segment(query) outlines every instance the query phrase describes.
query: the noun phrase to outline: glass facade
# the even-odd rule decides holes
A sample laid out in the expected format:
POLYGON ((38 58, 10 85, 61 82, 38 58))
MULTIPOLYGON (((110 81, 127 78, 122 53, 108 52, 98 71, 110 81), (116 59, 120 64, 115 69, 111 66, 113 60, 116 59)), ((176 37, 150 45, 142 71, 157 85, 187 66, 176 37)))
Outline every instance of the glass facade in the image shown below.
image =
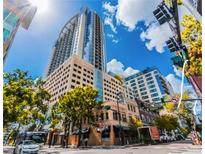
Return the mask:
POLYGON ((94 85, 96 89, 98 92, 98 96, 97 101, 103 101, 103 80, 102 71, 95 68, 94 77, 94 85))
POLYGON ((83 8, 82 8, 80 12, 69 20, 62 29, 57 40, 55 45, 54 46, 53 52, 47 72, 47 76, 49 75, 65 61, 74 54, 79 56, 81 58, 87 62, 91 64, 96 68, 102 71, 106 71, 106 66, 104 66, 105 54, 104 55, 103 29, 101 20, 99 16, 94 12, 85 7, 83 8))
POLYGON ((23 27, 24 29, 28 29, 29 26, 36 12, 37 8, 38 7, 33 6, 28 0, 4 0, 3 9, 3 55, 4 61, 10 47, 12 43, 19 26, 23 27))
POLYGON ((4 9, 3 14, 3 21, 4 19, 3 28, 3 40, 4 42, 8 40, 12 35, 12 34, 16 29, 19 23, 19 18, 16 14, 12 12, 7 9, 4 9))
POLYGON ((166 93, 162 85, 162 83, 159 76, 155 79, 157 79, 157 82, 160 89, 162 95, 165 94, 166 94, 166 93))
POLYGON ((144 101, 159 103, 160 103, 160 98, 167 94, 169 95, 170 93, 168 88, 166 88, 168 82, 162 76, 157 68, 147 68, 147 69, 139 73, 137 73, 126 78, 125 79, 127 85, 131 87, 133 91, 134 89, 135 97, 138 97, 144 101), (138 92, 139 89, 139 94, 138 92), (159 86, 159 90, 158 88, 159 86), (134 87, 136 88, 133 88, 134 87))
POLYGON ((90 63, 93 63, 92 43, 93 39, 92 34, 93 36, 92 28, 93 30, 93 23, 92 16, 92 12, 91 12, 87 10, 86 11, 85 13, 87 14, 86 26, 85 35, 84 44, 84 48, 83 59, 90 63))

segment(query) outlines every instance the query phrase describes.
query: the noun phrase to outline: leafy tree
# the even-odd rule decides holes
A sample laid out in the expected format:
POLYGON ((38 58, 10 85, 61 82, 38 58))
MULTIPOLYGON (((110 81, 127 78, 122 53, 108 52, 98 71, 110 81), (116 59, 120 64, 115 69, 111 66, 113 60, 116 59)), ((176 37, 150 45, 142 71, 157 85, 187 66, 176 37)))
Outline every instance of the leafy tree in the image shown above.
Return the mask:
POLYGON ((142 126, 142 123, 140 119, 136 117, 132 116, 130 122, 130 124, 129 125, 134 128, 136 128, 142 126))
POLYGON ((115 78, 121 82, 122 83, 123 83, 123 79, 122 76, 119 75, 115 75, 114 78, 115 78))
POLYGON ((162 115, 162 116, 155 119, 155 125, 161 130, 167 129, 165 130, 169 131, 174 130, 179 127, 178 118, 174 116, 170 115, 162 115))
POLYGON ((10 125, 14 124, 18 124, 18 127, 15 134, 19 134, 18 133, 21 127, 32 123, 36 124, 37 121, 41 126, 44 120, 45 122, 45 117, 47 110, 47 106, 48 105, 43 102, 50 99, 50 95, 43 87, 43 82, 40 78, 35 84, 32 79, 32 78, 28 76, 28 73, 18 69, 13 72, 9 73, 4 73, 3 99, 4 121, 4 129, 7 129, 10 125))
MULTIPOLYGON (((172 96, 167 96, 165 97, 165 101, 170 100, 170 102, 166 103, 164 106, 163 110, 160 111, 160 115, 168 115, 176 117, 180 120, 185 120, 189 128, 190 127, 191 129, 191 121, 193 118, 193 114, 191 110, 187 108, 187 104, 191 103, 189 102, 182 101, 179 108, 177 108, 178 106, 178 102, 180 98, 180 94, 175 94, 172 96)), ((186 100, 191 98, 190 95, 191 94, 190 91, 185 91, 182 96, 182 100, 186 100)))
POLYGON ((19 123, 19 128, 21 124, 23 125, 28 124, 28 118, 27 118, 29 113, 27 109, 28 105, 31 104, 32 100, 32 95, 33 91, 32 86, 32 80, 29 76, 28 78, 27 72, 24 72, 18 69, 15 72, 11 73, 4 73, 4 81, 3 92, 4 100, 3 98, 4 122, 4 128, 9 126, 8 125, 11 123, 19 123))
POLYGON ((201 76, 202 74, 202 26, 198 20, 194 19, 195 18, 191 15, 185 15, 183 19, 183 22, 181 23, 184 28, 183 32, 182 30, 181 36, 183 43, 187 45, 188 50, 189 66, 186 67, 186 75, 189 76, 201 76))
POLYGON ((52 121, 53 125, 57 124, 58 122, 62 122, 64 127, 64 134, 66 137, 69 130, 70 123, 71 123, 79 129, 79 137, 78 146, 80 146, 80 139, 81 135, 82 123, 83 118, 85 118, 89 119, 93 117, 94 109, 98 107, 99 107, 100 103, 97 102, 97 98, 98 92, 94 89, 91 87, 77 87, 72 90, 68 91, 65 95, 60 98, 58 102, 54 105, 52 113, 53 113, 52 118, 53 116, 52 121))
MULTIPOLYGON (((172 7, 172 0, 164 0, 164 2, 168 7, 172 7)), ((180 5, 182 4, 182 0, 177 0, 177 4, 180 5)))
POLYGON ((46 118, 48 109, 48 104, 46 104, 46 101, 50 101, 49 100, 51 96, 47 90, 45 90, 43 86, 44 86, 45 82, 40 78, 35 81, 33 86, 34 90, 32 97, 32 103, 30 107, 31 116, 30 117, 30 123, 33 123, 33 127, 36 129, 40 129, 45 122, 47 117, 46 118))

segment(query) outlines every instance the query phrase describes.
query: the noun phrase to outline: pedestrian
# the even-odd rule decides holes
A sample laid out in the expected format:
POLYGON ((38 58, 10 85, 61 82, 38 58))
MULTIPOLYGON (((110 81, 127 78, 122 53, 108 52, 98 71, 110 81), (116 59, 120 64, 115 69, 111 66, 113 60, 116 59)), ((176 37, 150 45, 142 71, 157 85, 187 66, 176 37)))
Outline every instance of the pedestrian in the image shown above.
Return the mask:
POLYGON ((48 143, 50 149, 51 146, 51 139, 49 137, 49 142, 48 143))
POLYGON ((51 145, 53 138, 53 132, 51 131, 49 134, 49 136, 48 143, 50 149, 51 145))
POLYGON ((84 140, 85 147, 87 147, 88 138, 86 137, 84 140))
POLYGON ((65 136, 64 139, 64 148, 68 148, 67 140, 67 136, 65 136))

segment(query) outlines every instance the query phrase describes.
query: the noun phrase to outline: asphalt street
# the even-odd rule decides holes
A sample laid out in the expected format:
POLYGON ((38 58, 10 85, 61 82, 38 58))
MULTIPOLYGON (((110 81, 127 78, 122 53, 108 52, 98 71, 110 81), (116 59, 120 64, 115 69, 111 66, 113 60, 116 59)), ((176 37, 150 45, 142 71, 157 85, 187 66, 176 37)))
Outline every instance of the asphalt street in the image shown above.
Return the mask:
MULTIPOLYGON (((48 148, 48 146, 44 146, 40 151, 40 154, 201 154, 202 146, 200 145, 193 145, 189 142, 185 141, 181 142, 175 142, 167 144, 150 145, 144 146, 132 146, 126 147, 128 146, 121 147, 117 146, 107 147, 95 147, 78 149, 74 149, 68 148, 69 149, 64 149, 58 146, 48 148)), ((10 147, 4 147, 4 153, 7 154, 11 154, 12 152, 12 148, 10 147)))

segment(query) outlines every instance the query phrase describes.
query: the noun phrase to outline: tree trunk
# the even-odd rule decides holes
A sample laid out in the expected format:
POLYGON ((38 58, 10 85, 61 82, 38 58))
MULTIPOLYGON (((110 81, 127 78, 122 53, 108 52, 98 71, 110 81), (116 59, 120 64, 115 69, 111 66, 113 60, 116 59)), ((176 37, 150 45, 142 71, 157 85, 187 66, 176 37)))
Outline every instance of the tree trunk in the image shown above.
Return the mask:
POLYGON ((66 143, 65 141, 65 146, 67 149, 68 145, 68 141, 70 133, 69 134, 70 130, 70 123, 69 121, 66 133, 65 139, 66 143))
POLYGON ((62 147, 64 148, 66 144, 66 140, 65 142, 66 138, 66 134, 67 128, 67 124, 65 124, 64 129, 64 133, 63 138, 62 147))
POLYGON ((79 147, 81 144, 81 137, 82 123, 82 117, 80 120, 79 127, 80 125, 79 130, 78 143, 77 147, 79 147))
POLYGON ((6 145, 8 145, 9 139, 11 135, 11 130, 10 132, 6 140, 5 146, 6 145))
POLYGON ((53 138, 54 131, 53 130, 49 132, 49 135, 48 138, 49 136, 48 141, 49 149, 51 147, 53 138))
POLYGON ((14 138, 14 145, 16 145, 16 141, 19 134, 19 130, 21 126, 19 123, 19 126, 18 126, 16 134, 14 138))

